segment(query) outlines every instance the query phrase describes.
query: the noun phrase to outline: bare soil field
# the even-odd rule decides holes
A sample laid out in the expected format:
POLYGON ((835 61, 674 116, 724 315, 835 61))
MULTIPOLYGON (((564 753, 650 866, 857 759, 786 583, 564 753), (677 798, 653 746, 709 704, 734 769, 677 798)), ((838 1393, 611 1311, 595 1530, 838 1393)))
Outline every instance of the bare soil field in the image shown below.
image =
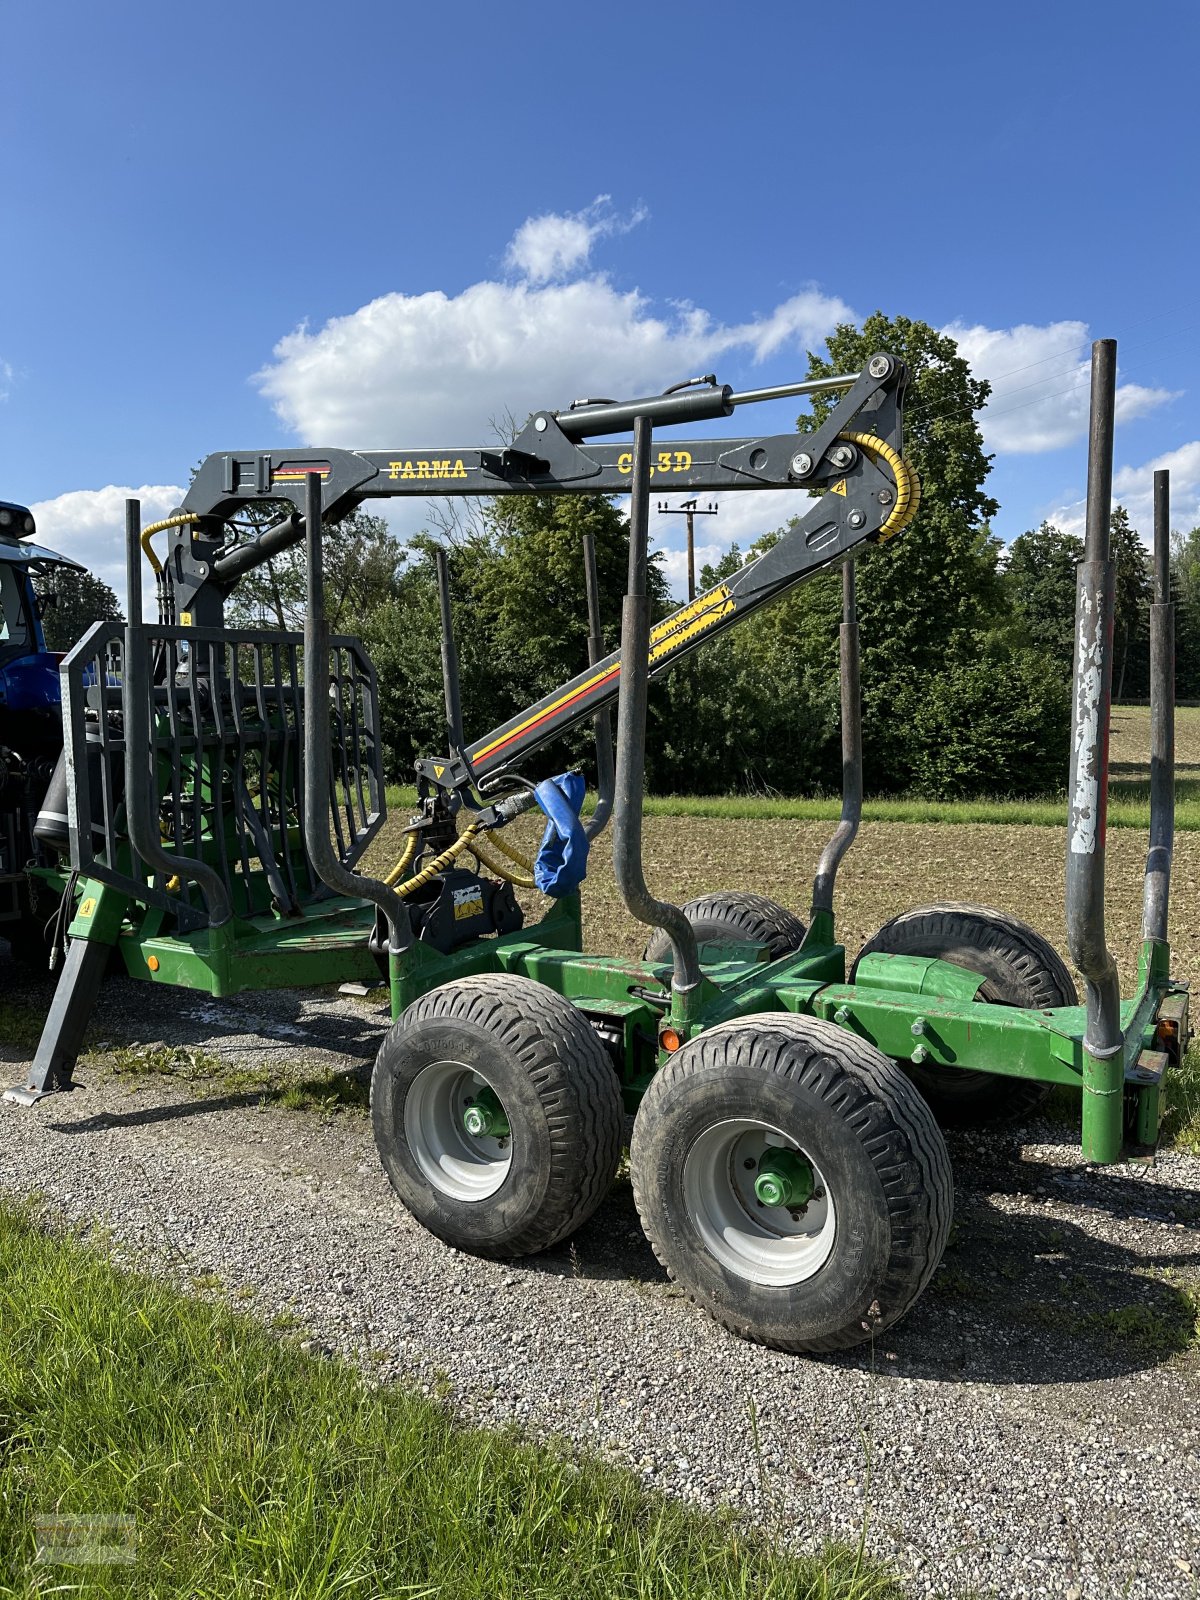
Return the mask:
MULTIPOLYGON (((1061 830, 1021 825, 865 823, 840 872, 837 900, 839 934, 850 955, 892 915, 916 905, 952 900, 987 904, 1020 917, 1042 932, 1066 956, 1064 921, 1065 838, 1061 830)), ((740 888, 767 895, 803 914, 811 899, 812 872, 831 830, 828 822, 651 817, 644 824, 645 875, 653 893, 683 901, 718 888, 740 888)), ((1135 973, 1140 931, 1145 840, 1135 829, 1112 830, 1108 850, 1108 937, 1127 985, 1135 973)), ((635 956, 644 948, 646 933, 626 915, 612 880, 610 841, 607 832, 596 842, 584 891, 587 950, 635 956)), ((1177 840, 1172 889, 1172 923, 1180 977, 1200 976, 1200 836, 1188 833, 1177 840)), ((377 870, 396 858, 403 818, 397 818, 367 859, 377 870)), ((509 831, 528 849, 535 848, 541 830, 530 817, 509 831)), ((525 896, 527 911, 533 915, 538 897, 525 896)))

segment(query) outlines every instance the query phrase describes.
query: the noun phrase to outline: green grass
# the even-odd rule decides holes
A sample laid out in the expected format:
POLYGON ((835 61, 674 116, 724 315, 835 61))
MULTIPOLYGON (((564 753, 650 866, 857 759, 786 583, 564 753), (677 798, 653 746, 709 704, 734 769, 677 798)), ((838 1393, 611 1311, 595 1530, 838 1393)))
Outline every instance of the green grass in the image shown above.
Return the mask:
POLYGON ((339 1362, 312 1358, 211 1298, 188 1299, 162 1284, 114 1269, 99 1249, 10 1206, 0 1216, 0 1596, 188 1596, 190 1600, 527 1600, 651 1599, 898 1600, 899 1588, 853 1550, 831 1548, 819 1557, 792 1559, 724 1517, 708 1517, 649 1491, 628 1471, 532 1444, 512 1432, 470 1431, 454 1423, 443 1406, 405 1389, 373 1387, 339 1362), (132 1565, 45 1565, 34 1560, 36 1519, 48 1516, 133 1518, 137 1558, 132 1565))
POLYGON ((44 1017, 28 1006, 8 1001, 0 1001, 0 1040, 13 1049, 20 1049, 33 1053, 40 1038, 44 1017))
MULTIPOLYGON (((1067 809, 1065 796, 1048 795, 1019 799, 997 798, 955 802, 915 797, 866 799, 863 820, 875 822, 967 824, 974 823, 1064 827, 1067 809)), ((1109 823, 1114 828, 1148 829, 1150 721, 1148 706, 1121 704, 1113 707, 1109 823)), ((644 809, 649 816, 832 821, 840 815, 840 799, 750 795, 674 796, 648 796, 644 809)), ((1190 705, 1176 708, 1176 751, 1177 769, 1176 824, 1179 831, 1200 831, 1200 706, 1190 705)), ((415 804, 415 790, 410 786, 390 786, 387 795, 389 808, 403 810, 415 804)))
POLYGON ((1194 1155, 1200 1155, 1200 1040, 1194 1042, 1180 1067, 1168 1074, 1167 1111, 1162 1128, 1162 1144, 1164 1148, 1178 1148, 1194 1155))
MULTIPOLYGON (((1067 810, 1065 798, 985 799, 966 801, 939 801, 916 798, 869 799, 864 802, 863 819, 868 822, 966 824, 996 824, 1065 827, 1067 810)), ((647 816, 718 818, 755 820, 774 819, 833 822, 840 816, 841 802, 836 798, 817 799, 731 795, 709 796, 667 796, 647 796, 643 806, 647 816)), ((1145 784, 1123 786, 1114 782, 1108 817, 1111 828, 1149 829, 1149 799, 1145 784)), ((1177 831, 1200 831, 1200 783, 1180 782, 1176 810, 1177 831)), ((390 810, 401 812, 415 804, 415 791, 401 786, 388 786, 387 801, 390 810)))

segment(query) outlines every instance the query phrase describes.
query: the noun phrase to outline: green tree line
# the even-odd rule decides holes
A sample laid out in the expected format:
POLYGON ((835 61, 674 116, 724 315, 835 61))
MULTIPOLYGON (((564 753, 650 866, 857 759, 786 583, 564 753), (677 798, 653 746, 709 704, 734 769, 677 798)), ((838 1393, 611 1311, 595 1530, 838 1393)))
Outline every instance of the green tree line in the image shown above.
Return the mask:
MULTIPOLYGON (((875 314, 860 328, 845 324, 828 341, 828 358, 809 357, 810 376, 857 369, 875 350, 887 349, 908 362, 911 375, 905 414, 905 452, 922 479, 920 515, 900 539, 864 550, 857 562, 867 791, 951 797, 1045 794, 1066 782, 1077 537, 1045 523, 1004 547, 990 530, 998 506, 985 489, 990 464, 975 417, 989 395, 948 337, 921 322, 875 314)), ((513 497, 471 506, 402 546, 382 518, 359 511, 328 534, 326 566, 331 626, 364 637, 377 669, 388 775, 405 780, 416 757, 442 752, 445 746, 434 547, 448 550, 467 737, 479 737, 585 666, 587 630, 581 536, 595 534, 606 648, 616 648, 627 557, 625 518, 606 497, 513 497)), ((835 792, 841 784, 837 660, 842 581, 836 570, 820 575, 652 683, 647 778, 657 792, 835 792)), ((1118 573, 1113 688, 1129 699, 1148 692, 1149 558, 1123 507, 1111 519, 1118 573)), ((232 599, 229 621, 298 628, 304 612, 303 558, 292 551, 249 576, 232 599)), ((1172 567, 1179 612, 1179 694, 1200 697, 1200 528, 1177 540, 1172 567)), ((539 761, 540 770, 590 759, 591 728, 582 728, 539 761)), ((707 588, 782 536, 778 529, 702 572, 707 588)), ((651 602, 658 617, 675 606, 658 564, 651 564, 651 602)))

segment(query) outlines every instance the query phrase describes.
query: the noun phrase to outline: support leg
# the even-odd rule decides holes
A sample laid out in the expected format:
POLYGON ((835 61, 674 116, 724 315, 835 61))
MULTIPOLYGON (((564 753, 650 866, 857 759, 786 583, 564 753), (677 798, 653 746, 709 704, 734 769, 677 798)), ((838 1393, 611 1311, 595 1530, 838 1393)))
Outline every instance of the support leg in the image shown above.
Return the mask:
POLYGON ((111 945, 97 940, 72 939, 27 1081, 11 1088, 2 1096, 5 1101, 31 1106, 55 1091, 67 1091, 73 1087, 73 1071, 111 954, 111 945))

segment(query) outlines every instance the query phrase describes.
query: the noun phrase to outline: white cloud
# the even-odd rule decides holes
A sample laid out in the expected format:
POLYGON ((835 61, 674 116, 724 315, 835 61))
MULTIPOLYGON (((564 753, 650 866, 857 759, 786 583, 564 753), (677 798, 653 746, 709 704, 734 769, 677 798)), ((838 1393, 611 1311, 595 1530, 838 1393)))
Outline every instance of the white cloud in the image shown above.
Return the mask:
MULTIPOLYGON (((1063 321, 1042 326, 1022 325, 1000 330, 954 323, 941 330, 954 338, 976 377, 989 380, 993 393, 978 416, 986 447, 998 453, 1040 453, 1058 449, 1086 435, 1090 392, 1089 331, 1085 322, 1063 321)), ((1177 396, 1174 392, 1130 383, 1117 386, 1116 422, 1129 422, 1177 396)))
MULTIPOLYGON (((137 488, 109 485, 100 489, 71 491, 30 506, 37 523, 36 541, 78 561, 113 588, 124 610, 126 605, 125 502, 130 496, 141 499, 143 525, 167 516, 181 503, 185 490, 174 485, 143 485, 137 488)), ((143 594, 149 620, 155 620, 153 581, 147 563, 143 562, 143 594)))
MULTIPOLYGON (((768 490, 751 493, 719 493, 701 498, 704 505, 717 503, 717 515, 698 518, 695 524, 697 581, 704 563, 716 563, 736 541, 744 558, 752 544, 762 535, 785 526, 793 517, 803 515, 811 506, 812 498, 806 490, 768 490)), ((651 549, 662 553, 661 566, 675 595, 685 597, 687 576, 685 519, 680 516, 662 516, 652 509, 650 523, 651 549)), ((682 503, 684 496, 668 496, 663 502, 673 507, 682 503)), ((656 509, 657 498, 651 502, 656 509)))
MULTIPOLYGON (((1184 532, 1200 524, 1200 440, 1194 440, 1137 466, 1124 466, 1114 472, 1112 491, 1113 505, 1122 504, 1129 513, 1131 524, 1138 530, 1147 547, 1153 542, 1153 473, 1164 469, 1170 472, 1171 529, 1184 532)), ((1083 537, 1087 502, 1081 498, 1056 508, 1048 514, 1047 520, 1065 530, 1083 537)))
POLYGON ((11 386, 15 376, 15 369, 6 361, 0 358, 0 403, 8 400, 11 390, 11 386))
MULTIPOLYGON (((712 369, 721 357, 759 362, 790 347, 798 354, 821 343, 837 322, 855 317, 845 302, 809 287, 759 318, 729 326, 693 304, 658 309, 638 291, 619 292, 603 275, 593 274, 568 282, 479 282, 456 294, 391 292, 313 331, 302 326, 278 341, 270 364, 255 379, 285 426, 306 443, 357 448, 471 445, 494 437, 490 423, 510 412, 521 421, 533 409, 563 406, 584 395, 621 397, 658 391, 672 381, 712 369)), ((542 260, 523 247, 528 264, 542 260)))
POLYGON ((649 213, 640 206, 626 219, 613 213, 610 195, 600 195, 587 207, 576 213, 547 213, 527 219, 518 229, 506 249, 505 265, 527 281, 536 284, 563 278, 587 263, 594 241, 604 236, 627 232, 644 220, 649 213))

